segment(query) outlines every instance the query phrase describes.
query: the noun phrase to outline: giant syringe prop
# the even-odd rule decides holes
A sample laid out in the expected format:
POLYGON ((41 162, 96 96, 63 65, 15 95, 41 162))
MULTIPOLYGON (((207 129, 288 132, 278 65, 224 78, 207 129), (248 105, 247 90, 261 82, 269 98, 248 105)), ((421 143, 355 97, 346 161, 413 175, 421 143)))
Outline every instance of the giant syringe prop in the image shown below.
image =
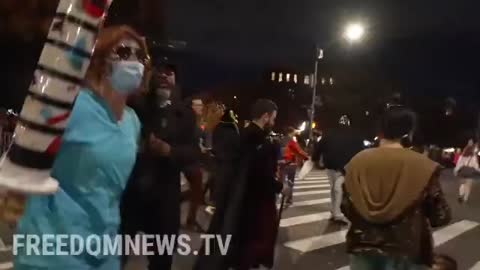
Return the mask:
POLYGON ((86 74, 95 46, 97 35, 102 25, 108 10, 113 0, 60 0, 59 4, 38 63, 14 133, 12 144, 0 161, 0 187, 15 192, 26 194, 51 194, 57 191, 59 185, 57 180, 51 177, 50 172, 73 106, 76 97, 86 74))

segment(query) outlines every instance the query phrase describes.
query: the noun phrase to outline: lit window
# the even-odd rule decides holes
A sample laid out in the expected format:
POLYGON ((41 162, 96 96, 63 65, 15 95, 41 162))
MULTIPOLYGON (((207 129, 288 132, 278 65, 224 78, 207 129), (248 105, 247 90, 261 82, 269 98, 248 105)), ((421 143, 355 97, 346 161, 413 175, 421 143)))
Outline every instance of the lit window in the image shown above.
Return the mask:
POLYGON ((295 85, 298 81, 297 74, 294 74, 294 80, 293 78, 295 85))
POLYGON ((271 74, 271 80, 274 81, 275 81, 276 74, 277 73, 273 72, 271 74))
POLYGON ((290 82, 290 75, 288 72, 286 75, 286 81, 289 82, 290 82))
POLYGON ((310 83, 310 76, 306 75, 305 75, 304 79, 304 83, 305 85, 309 85, 310 83))
POLYGON ((283 80, 283 73, 279 73, 279 82, 282 82, 283 80))

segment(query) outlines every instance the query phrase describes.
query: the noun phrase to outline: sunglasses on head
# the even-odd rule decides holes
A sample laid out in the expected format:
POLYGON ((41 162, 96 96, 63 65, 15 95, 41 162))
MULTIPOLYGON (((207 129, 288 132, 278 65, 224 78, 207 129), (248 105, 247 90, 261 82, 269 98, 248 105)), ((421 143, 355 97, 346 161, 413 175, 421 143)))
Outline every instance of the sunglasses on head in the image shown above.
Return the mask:
POLYGON ((144 52, 141 48, 134 48, 127 46, 120 46, 115 49, 114 50, 114 56, 116 56, 121 60, 128 60, 132 58, 132 56, 135 56, 137 61, 138 60, 142 63, 146 64, 149 60, 149 57, 144 52))

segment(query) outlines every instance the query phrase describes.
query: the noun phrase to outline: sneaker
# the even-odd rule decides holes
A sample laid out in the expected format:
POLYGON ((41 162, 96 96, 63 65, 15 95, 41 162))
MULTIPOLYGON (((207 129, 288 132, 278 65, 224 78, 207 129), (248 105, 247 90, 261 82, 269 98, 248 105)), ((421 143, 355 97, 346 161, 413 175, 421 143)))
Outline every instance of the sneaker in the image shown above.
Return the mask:
POLYGON ((330 220, 335 223, 337 223, 341 225, 348 225, 350 224, 349 220, 345 217, 344 216, 341 216, 337 217, 331 217, 331 219, 330 220))
POLYGON ((465 200, 463 196, 459 196, 458 198, 458 202, 461 204, 465 203, 465 200))

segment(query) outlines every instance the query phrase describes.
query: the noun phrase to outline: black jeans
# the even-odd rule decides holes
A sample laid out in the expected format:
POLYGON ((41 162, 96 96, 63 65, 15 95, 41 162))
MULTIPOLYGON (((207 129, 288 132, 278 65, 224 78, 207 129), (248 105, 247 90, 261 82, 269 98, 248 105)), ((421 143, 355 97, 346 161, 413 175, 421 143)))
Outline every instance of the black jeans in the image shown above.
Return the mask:
POLYGON ((295 180, 296 173, 297 169, 297 165, 295 163, 291 163, 291 164, 286 165, 285 170, 286 181, 291 189, 290 193, 287 195, 286 199, 286 203, 290 204, 292 203, 293 195, 293 191, 295 180))

